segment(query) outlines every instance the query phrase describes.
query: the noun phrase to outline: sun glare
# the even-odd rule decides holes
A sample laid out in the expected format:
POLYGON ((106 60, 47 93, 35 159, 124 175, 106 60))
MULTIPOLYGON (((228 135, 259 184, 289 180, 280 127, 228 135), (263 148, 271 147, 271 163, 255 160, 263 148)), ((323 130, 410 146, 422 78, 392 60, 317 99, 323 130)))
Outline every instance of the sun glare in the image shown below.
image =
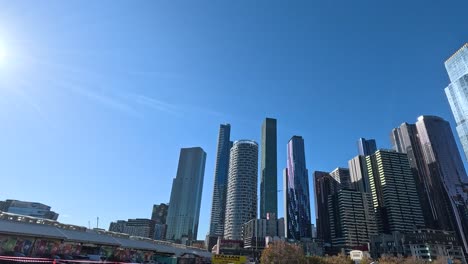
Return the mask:
POLYGON ((3 46, 0 44, 0 62, 3 62, 5 60, 6 56, 6 52, 3 46))

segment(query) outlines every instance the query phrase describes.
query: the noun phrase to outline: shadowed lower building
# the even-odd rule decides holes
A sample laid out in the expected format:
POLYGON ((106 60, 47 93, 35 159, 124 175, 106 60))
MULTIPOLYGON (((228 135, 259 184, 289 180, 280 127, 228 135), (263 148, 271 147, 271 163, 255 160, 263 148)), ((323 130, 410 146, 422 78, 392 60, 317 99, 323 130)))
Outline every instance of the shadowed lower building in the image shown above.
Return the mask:
POLYGON ((314 173, 315 203, 316 216, 317 234, 317 238, 323 241, 325 246, 329 247, 331 244, 331 236, 329 212, 328 201, 329 197, 337 192, 340 188, 339 184, 328 172, 316 171, 314 173))
POLYGON ((242 228, 244 224, 252 219, 257 219, 257 201, 258 155, 258 145, 255 141, 247 140, 239 140, 234 143, 230 151, 230 156, 228 180, 228 187, 224 231, 224 238, 228 240, 242 240, 242 228))
POLYGON ((343 248, 347 251, 361 247, 367 247, 371 236, 377 235, 377 226, 370 193, 365 193, 347 189, 342 189, 330 196, 328 201, 331 237, 333 247, 337 253, 343 248))
POLYGON ((161 204, 157 204, 153 205, 152 217, 151 220, 155 221, 154 234, 153 239, 158 240, 164 240, 166 236, 167 224, 166 224, 168 209, 168 204, 162 203, 161 204))
POLYGON ((132 236, 136 236, 149 238, 153 239, 154 235, 155 227, 155 221, 148 219, 142 219, 138 218, 136 219, 128 219, 128 221, 123 220, 119 220, 115 222, 110 223, 109 231, 123 233, 128 234, 132 236))
POLYGON ((197 235, 202 192, 206 158, 206 154, 201 147, 195 147, 193 148, 182 148, 180 154, 177 175, 173 182, 170 201, 170 205, 168 210, 166 239, 180 243, 186 239, 189 243, 193 240, 197 240, 197 235))
POLYGON ((310 201, 309 188, 308 171, 306 167, 304 141, 301 136, 293 136, 289 141, 287 147, 287 167, 284 171, 284 175, 285 215, 285 228, 286 238, 289 239, 300 240, 304 238, 311 238, 312 234, 311 229, 311 224, 310 201))

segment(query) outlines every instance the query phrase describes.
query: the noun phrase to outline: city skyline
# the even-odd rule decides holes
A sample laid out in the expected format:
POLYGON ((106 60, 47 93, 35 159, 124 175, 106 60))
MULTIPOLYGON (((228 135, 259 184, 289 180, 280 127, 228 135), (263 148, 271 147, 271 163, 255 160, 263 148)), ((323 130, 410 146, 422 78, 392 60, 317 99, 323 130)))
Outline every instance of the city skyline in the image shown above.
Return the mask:
MULTIPOLYGON (((449 83, 443 62, 467 42, 467 19, 462 12, 468 4, 464 2, 419 4, 400 1, 389 3, 344 3, 338 7, 325 2, 301 3, 258 3, 261 9, 249 3, 217 3, 202 10, 193 3, 182 6, 166 3, 142 2, 138 4, 105 2, 55 3, 48 5, 29 2, 31 12, 25 12, 21 1, 3 3, 0 13, 0 50, 5 50, 0 62, 0 126, 3 135, 0 139, 0 172, 8 188, 0 193, 0 198, 42 202, 53 207, 62 222, 94 227, 98 216, 102 227, 117 219, 150 218, 153 203, 169 202, 172 179, 176 176, 178 154, 181 148, 201 145, 207 154, 204 188, 202 196, 199 239, 203 239, 209 230, 218 126, 227 122, 233 125, 232 138, 247 138, 260 142, 260 125, 266 116, 278 119, 278 190, 282 189, 282 175, 286 154, 284 146, 293 134, 304 136, 309 171, 331 171, 337 167, 346 167, 349 160, 356 156, 355 140, 362 137, 376 139, 380 147, 391 148, 388 132, 402 123, 421 115, 437 115, 449 121, 454 131, 456 127, 444 90, 449 83)), ((278 216, 284 216, 281 192, 278 201, 278 216)))

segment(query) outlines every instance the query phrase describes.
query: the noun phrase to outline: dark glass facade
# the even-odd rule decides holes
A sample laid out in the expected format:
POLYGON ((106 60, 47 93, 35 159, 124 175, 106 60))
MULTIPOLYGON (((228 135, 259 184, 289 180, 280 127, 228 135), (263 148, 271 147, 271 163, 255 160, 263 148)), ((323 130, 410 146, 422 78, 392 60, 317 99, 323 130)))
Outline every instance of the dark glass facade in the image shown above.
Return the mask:
POLYGON ((468 195, 465 191, 465 185, 467 181, 467 175, 449 123, 440 117, 432 116, 421 116, 416 123, 417 131, 427 168, 428 174, 429 195, 432 201, 436 222, 442 229, 455 231, 460 244, 464 247, 465 252, 468 252, 468 218, 467 205, 468 195))
POLYGON ((266 118, 263 123, 262 127, 261 144, 261 172, 260 195, 260 218, 267 218, 267 214, 274 214, 277 218, 277 202, 278 204, 277 195, 277 119, 266 118))
POLYGON ((468 248, 466 241, 468 226, 466 207, 467 194, 462 190, 467 178, 465 170, 449 123, 440 117, 432 116, 421 116, 415 124, 404 123, 398 128, 392 129, 391 138, 394 149, 408 155, 409 161, 418 190, 418 194, 423 211, 426 227, 440 230, 455 231, 458 241, 464 248, 466 253, 468 248))
POLYGON ((374 139, 370 139, 368 140, 364 138, 360 138, 357 143, 359 155, 367 156, 372 154, 377 151, 376 142, 374 139))
POLYGON ((290 140, 287 146, 287 167, 284 171, 285 203, 286 238, 291 239, 299 240, 302 238, 308 238, 312 237, 311 226, 310 200, 309 189, 308 171, 306 167, 305 157, 304 142, 303 138, 299 136, 293 136, 290 140))
POLYGON ((334 194, 338 192, 340 188, 339 184, 328 172, 316 171, 314 173, 315 201, 316 218, 317 232, 317 238, 323 240, 325 246, 331 246, 331 238, 330 219, 328 203, 329 196, 334 194))
POLYGON ((224 232, 224 226, 226 206, 226 201, 228 177, 230 150, 233 144, 230 140, 230 132, 231 126, 228 124, 221 124, 219 130, 217 151, 215 168, 213 196, 212 202, 210 226, 210 236, 223 236, 224 232))
POLYGON ((206 154, 201 147, 195 147, 191 148, 182 148, 180 154, 176 178, 174 178, 171 192, 170 205, 168 210, 166 239, 179 243, 185 240, 189 243, 197 238, 198 227, 204 176, 206 158, 206 154))

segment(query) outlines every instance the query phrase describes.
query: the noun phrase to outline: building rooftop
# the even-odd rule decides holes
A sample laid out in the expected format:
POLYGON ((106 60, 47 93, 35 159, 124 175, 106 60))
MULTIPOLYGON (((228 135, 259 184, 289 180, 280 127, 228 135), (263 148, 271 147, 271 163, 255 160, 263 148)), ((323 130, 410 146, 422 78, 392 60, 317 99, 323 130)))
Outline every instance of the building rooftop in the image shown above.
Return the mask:
POLYGON ((454 57, 460 52, 464 49, 468 48, 468 43, 465 43, 464 45, 453 54, 444 62, 446 63, 454 57))
POLYGON ((258 146, 258 144, 253 140, 241 139, 243 140, 238 140, 234 142, 234 145, 239 144, 250 144, 258 146))

